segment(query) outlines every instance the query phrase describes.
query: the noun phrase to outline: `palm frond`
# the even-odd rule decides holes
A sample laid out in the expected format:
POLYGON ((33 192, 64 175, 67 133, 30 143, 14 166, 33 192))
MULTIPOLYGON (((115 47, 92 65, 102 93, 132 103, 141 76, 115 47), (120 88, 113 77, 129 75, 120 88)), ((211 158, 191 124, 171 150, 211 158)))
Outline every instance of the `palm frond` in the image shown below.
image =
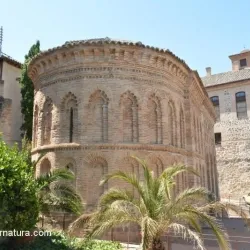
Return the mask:
POLYGON ((181 203, 186 204, 190 202, 192 202, 196 203, 196 201, 203 202, 208 202, 210 193, 209 191, 202 187, 194 187, 187 189, 182 192, 178 194, 175 200, 175 202, 176 204, 181 203))
POLYGON ((146 161, 135 156, 132 156, 132 158, 134 158, 139 164, 143 169, 144 175, 144 179, 145 183, 149 190, 150 190, 153 183, 153 177, 152 170, 151 172, 147 165, 146 161))
POLYGON ((70 234, 74 232, 77 229, 82 229, 90 225, 92 220, 94 220, 97 216, 97 212, 92 212, 94 213, 84 214, 83 214, 80 216, 73 222, 69 225, 68 231, 70 234))
POLYGON ((47 174, 39 176, 36 180, 39 200, 41 212, 46 214, 50 212, 59 210, 76 214, 80 214, 83 210, 83 206, 81 198, 71 184, 70 181, 74 179, 74 174, 70 171, 66 169, 56 169, 47 174))
POLYGON ((184 165, 174 165, 170 166, 167 166, 169 167, 165 169, 160 176, 159 179, 164 185, 166 196, 167 199, 170 200, 172 199, 174 192, 174 188, 176 184, 175 181, 174 177, 183 172, 188 172, 192 173, 197 174, 194 170, 193 168, 187 167, 184 165))
POLYGON ((59 180, 66 181, 70 181, 74 180, 75 177, 73 173, 70 171, 66 169, 56 169, 44 175, 41 175, 37 177, 36 181, 38 185, 39 188, 41 189, 47 186, 55 181, 61 181, 59 180))
POLYGON ((199 233, 193 231, 187 227, 181 224, 177 223, 173 223, 169 225, 169 228, 172 232, 173 230, 174 235, 179 236, 185 240, 189 240, 193 242, 196 247, 196 249, 205 250, 204 244, 199 233))
POLYGON ((200 221, 205 223, 210 227, 217 239, 217 241, 221 249, 225 250, 230 249, 229 241, 227 233, 223 229, 222 227, 215 218, 205 213, 201 213, 200 211, 193 208, 191 212, 197 215, 200 219, 200 221))
POLYGON ((107 207, 113 203, 114 202, 120 200, 120 201, 124 201, 133 202, 134 198, 134 194, 131 191, 127 190, 120 190, 118 189, 112 188, 110 189, 100 197, 99 204, 101 208, 107 207))
POLYGON ((234 204, 225 202, 221 202, 217 201, 218 202, 211 202, 203 206, 196 208, 200 211, 210 213, 208 212, 212 211, 217 214, 221 214, 222 215, 225 211, 229 212, 233 212, 239 216, 244 219, 245 222, 249 225, 250 225, 250 222, 248 218, 248 214, 239 206, 234 204))
POLYGON ((122 209, 120 210, 115 209, 111 209, 107 211, 102 216, 98 218, 100 222, 96 222, 89 236, 92 237, 100 236, 101 235, 105 232, 109 230, 114 227, 118 226, 122 226, 127 225, 130 223, 137 223, 138 219, 130 214, 126 211, 122 209))
POLYGON ((112 174, 107 175, 101 180, 100 185, 103 185, 112 179, 116 179, 121 180, 131 185, 139 194, 143 199, 144 195, 144 194, 142 185, 141 185, 139 180, 136 175, 132 174, 129 174, 122 171, 118 171, 112 174))

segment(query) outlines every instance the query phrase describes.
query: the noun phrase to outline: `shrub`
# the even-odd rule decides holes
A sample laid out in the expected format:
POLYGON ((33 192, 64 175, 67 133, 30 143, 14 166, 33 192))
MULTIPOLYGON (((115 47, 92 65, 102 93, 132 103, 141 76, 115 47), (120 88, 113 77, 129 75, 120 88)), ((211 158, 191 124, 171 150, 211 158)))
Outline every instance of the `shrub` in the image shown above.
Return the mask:
POLYGON ((11 147, 7 146, 0 138, 0 230, 31 230, 35 225, 37 221, 39 209, 36 194, 36 184, 33 175, 34 172, 31 165, 29 164, 27 160, 29 156, 26 151, 19 151, 17 146, 11 147))
POLYGON ((86 240, 81 242, 80 243, 79 241, 77 250, 117 250, 122 249, 121 244, 117 242, 106 241, 96 240, 86 240))
MULTIPOLYGON (((88 239, 90 240, 82 240, 74 238, 71 238, 65 234, 60 232, 52 232, 52 236, 36 237, 33 242, 24 244, 18 247, 16 250, 118 250, 122 249, 121 245, 117 242, 94 240, 88 239)), ((9 250, 9 248, 5 248, 3 244, 0 249, 3 250, 9 250)))

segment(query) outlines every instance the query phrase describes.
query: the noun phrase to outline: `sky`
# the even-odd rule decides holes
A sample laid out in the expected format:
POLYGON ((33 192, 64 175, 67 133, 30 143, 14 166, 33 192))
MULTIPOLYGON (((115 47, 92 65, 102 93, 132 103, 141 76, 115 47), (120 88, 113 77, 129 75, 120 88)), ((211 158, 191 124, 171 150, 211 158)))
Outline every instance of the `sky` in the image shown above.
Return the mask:
POLYGON ((197 70, 201 76, 205 76, 205 68, 210 66, 213 74, 232 70, 229 55, 236 54, 245 48, 250 48, 250 0, 244 0, 160 0, 60 0, 44 0, 40 1, 34 0, 0 0, 0 25, 4 28, 3 47, 3 52, 23 63, 24 56, 35 41, 40 40, 42 51, 53 47, 61 45, 67 41, 106 37, 125 40, 140 41, 144 44, 171 50, 176 55, 185 61, 192 69, 197 70))

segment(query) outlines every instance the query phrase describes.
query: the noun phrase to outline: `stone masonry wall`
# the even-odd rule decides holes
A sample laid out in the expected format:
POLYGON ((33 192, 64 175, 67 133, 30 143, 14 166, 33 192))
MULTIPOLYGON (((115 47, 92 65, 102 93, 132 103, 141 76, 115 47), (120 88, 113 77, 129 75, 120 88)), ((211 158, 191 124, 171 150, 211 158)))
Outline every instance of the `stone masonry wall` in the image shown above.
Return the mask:
POLYGON ((250 119, 249 121, 250 113, 250 101, 249 97, 250 89, 250 81, 246 82, 240 82, 236 84, 229 84, 221 86, 215 86, 207 89, 209 96, 219 96, 220 104, 220 121, 215 124, 214 131, 216 133, 221 133, 222 139, 221 145, 216 145, 216 154, 219 177, 219 181, 221 196, 223 198, 241 199, 243 195, 250 193, 250 119), (240 120, 237 118, 236 109, 235 94, 243 90, 246 94, 246 100, 248 107, 248 117, 244 119, 240 120))

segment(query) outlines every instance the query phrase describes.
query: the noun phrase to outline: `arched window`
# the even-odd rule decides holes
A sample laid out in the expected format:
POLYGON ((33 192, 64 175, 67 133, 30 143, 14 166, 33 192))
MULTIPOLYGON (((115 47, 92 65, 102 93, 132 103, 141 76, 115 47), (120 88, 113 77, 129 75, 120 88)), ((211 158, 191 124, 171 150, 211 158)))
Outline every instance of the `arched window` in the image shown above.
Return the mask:
MULTIPOLYGON (((143 179, 143 176, 140 176, 139 165, 139 164, 135 159, 130 156, 125 156, 127 157, 122 158, 120 162, 118 163, 119 167, 120 170, 125 172, 128 174, 132 175, 137 176, 137 178, 141 180, 142 177, 143 179)), ((138 197, 138 194, 136 189, 131 185, 126 182, 122 181, 120 183, 119 181, 119 186, 121 189, 128 190, 138 197)))
POLYGON ((236 107, 237 117, 238 119, 242 119, 247 118, 247 108, 246 97, 245 92, 240 92, 236 93, 236 107))
POLYGON ((71 142, 73 141, 73 133, 74 121, 73 117, 74 119, 73 113, 73 109, 71 106, 70 111, 70 125, 69 134, 70 132, 69 139, 70 137, 69 142, 71 142))
POLYGON ((69 171, 73 173, 74 174, 75 173, 74 169, 74 165, 72 163, 68 163, 65 168, 69 171))
POLYGON ((43 107, 42 125, 42 145, 47 145, 51 143, 51 136, 52 118, 52 110, 53 106, 52 101, 50 98, 46 98, 46 100, 43 107))
POLYGON ((194 114, 193 117, 193 127, 192 125, 193 139, 194 151, 197 151, 197 135, 196 124, 195 120, 196 121, 194 114))
POLYGON ((164 167, 162 162, 160 158, 156 156, 157 157, 153 156, 150 156, 149 161, 149 165, 153 172, 154 172, 154 176, 157 177, 159 177, 162 173, 164 171, 164 167))
POLYGON ((50 162, 47 158, 45 159, 41 162, 40 169, 40 175, 44 175, 48 174, 51 170, 51 164, 50 162))
POLYGON ((87 180, 87 203, 91 206, 96 206, 101 195, 108 189, 108 185, 107 183, 101 186, 99 185, 102 178, 107 175, 108 171, 108 164, 106 160, 102 157, 100 156, 90 157, 90 159, 88 162, 88 166, 86 174, 87 180))
POLYGON ((211 182, 211 178, 212 174, 211 171, 210 160, 208 154, 206 154, 206 163, 207 177, 207 188, 210 192, 211 190, 211 185, 212 187, 211 182))
POLYGON ((169 118, 168 121, 169 123, 169 131, 170 145, 177 146, 177 141, 176 124, 176 116, 174 104, 170 101, 168 106, 169 112, 168 111, 169 115, 168 114, 169 118))
POLYGON ((149 127, 149 133, 148 133, 150 137, 150 143, 162 144, 162 117, 161 106, 159 98, 154 95, 156 94, 154 94, 150 96, 148 103, 148 107, 149 111, 147 119, 149 127))
POLYGON ((73 174, 74 174, 75 178, 74 179, 69 181, 69 183, 73 185, 74 187, 76 184, 76 180, 75 171, 75 167, 73 163, 71 162, 69 163, 64 167, 73 174))
POLYGON ((181 148, 185 148, 185 129, 184 125, 185 123, 183 111, 181 108, 180 115, 180 144, 181 148))
POLYGON ((202 135, 201 124, 199 120, 198 122, 198 127, 199 141, 199 152, 202 153, 202 135))
POLYGON ((219 97, 217 96, 212 96, 214 97, 210 97, 210 99, 212 102, 215 109, 216 117, 216 121, 219 121, 220 119, 220 110, 219 97))
POLYGON ((38 127, 38 120, 39 110, 38 105, 35 105, 34 118, 33 133, 33 147, 35 148, 37 145, 38 127))
POLYGON ((100 90, 97 90, 91 95, 89 100, 90 114, 92 118, 91 129, 94 143, 95 142, 107 142, 108 140, 108 108, 109 100, 105 92, 100 90))
POLYGON ((121 104, 122 112, 122 123, 123 131, 123 142, 138 142, 139 133, 138 116, 138 108, 137 99, 134 94, 133 95, 130 91, 126 91, 121 97, 120 106, 121 104))
POLYGON ((78 111, 77 106, 78 108, 77 100, 76 96, 73 93, 69 92, 63 99, 61 105, 61 128, 60 130, 62 134, 62 141, 67 142, 73 142, 77 140, 78 134, 77 124, 78 122, 78 111))

